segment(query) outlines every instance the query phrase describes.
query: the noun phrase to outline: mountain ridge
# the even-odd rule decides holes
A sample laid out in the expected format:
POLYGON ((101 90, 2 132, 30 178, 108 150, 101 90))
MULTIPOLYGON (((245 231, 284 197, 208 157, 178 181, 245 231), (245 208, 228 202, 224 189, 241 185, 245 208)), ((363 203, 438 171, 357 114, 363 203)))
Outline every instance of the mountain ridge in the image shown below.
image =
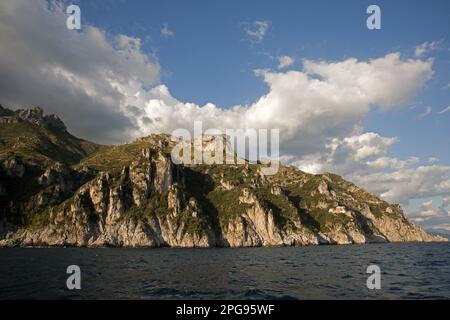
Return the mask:
POLYGON ((179 165, 172 162, 170 151, 178 140, 167 134, 150 135, 123 145, 103 146, 74 137, 68 133, 65 124, 56 116, 46 116, 41 108, 37 109, 14 111, 0 107, 0 246, 79 246, 98 247, 107 246, 130 247, 211 247, 215 246, 234 247, 331 244, 411 241, 446 241, 443 237, 429 235, 421 228, 409 222, 399 205, 390 204, 337 175, 330 173, 312 175, 289 166, 281 165, 278 173, 272 176, 263 175, 261 164, 246 162, 241 165, 179 165))

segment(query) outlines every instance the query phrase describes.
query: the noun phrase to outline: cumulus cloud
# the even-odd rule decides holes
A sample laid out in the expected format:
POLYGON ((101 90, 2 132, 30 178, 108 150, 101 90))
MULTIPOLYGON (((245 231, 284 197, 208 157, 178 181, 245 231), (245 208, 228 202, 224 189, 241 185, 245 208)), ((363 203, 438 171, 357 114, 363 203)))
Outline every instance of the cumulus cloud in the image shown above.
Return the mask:
POLYGON ((371 173, 354 178, 361 184, 380 195, 388 201, 398 202, 407 205, 411 199, 418 199, 439 196, 446 196, 450 194, 450 166, 441 165, 411 166, 392 171, 371 173))
POLYGON ((143 53, 140 48, 141 44, 140 39, 121 35, 109 40, 104 31, 95 27, 86 25, 81 32, 69 30, 65 27, 67 17, 63 12, 63 8, 56 6, 50 10, 46 0, 28 1, 19 0, 0 2, 0 85, 0 93, 2 104, 10 106, 21 106, 40 105, 50 112, 57 113, 68 122, 71 131, 79 136, 103 142, 120 142, 128 140, 136 134, 136 127, 122 103, 124 96, 142 90, 142 86, 152 86, 158 83, 160 68, 153 58, 143 53))
POLYGON ((246 25, 245 30, 246 34, 250 37, 250 40, 257 42, 261 42, 264 38, 265 37, 270 25, 270 21, 254 21, 253 23, 249 24, 246 25))
POLYGON ((316 74, 338 87, 348 90, 358 88, 360 92, 357 98, 362 99, 367 103, 380 106, 384 110, 400 106, 426 82, 432 77, 432 62, 419 60, 402 60, 399 53, 393 53, 381 58, 371 60, 367 62, 359 61, 353 58, 340 62, 328 63, 330 62, 322 62, 318 63, 310 61, 305 61, 305 69, 308 74, 316 74), (407 82, 395 84, 395 81, 403 79, 407 82))
MULTIPOLYGON (((394 138, 388 138, 382 137, 378 134, 369 132, 370 133, 365 133, 358 136, 354 136, 346 138, 341 142, 352 151, 356 161, 387 154, 389 147, 397 140, 394 138)), ((337 149, 340 142, 335 140, 334 143, 333 149, 337 149)))
POLYGON ((393 166, 395 162, 399 162, 395 164, 399 166, 401 161, 389 158, 385 156, 388 152, 391 145, 395 143, 396 139, 383 137, 378 134, 372 132, 362 133, 362 128, 356 128, 354 134, 344 138, 330 138, 328 142, 325 146, 325 150, 313 154, 309 154, 296 158, 294 157, 290 159, 290 163, 305 171, 313 173, 330 172, 335 172, 347 176, 359 170, 367 171, 370 169, 383 169, 389 166, 393 166))
POLYGON ((169 29, 168 24, 164 24, 163 28, 161 30, 161 35, 165 38, 170 38, 174 36, 174 32, 173 31, 169 29))
POLYGON ((278 69, 282 69, 292 65, 293 64, 295 60, 292 57, 288 56, 281 56, 277 58, 278 60, 278 69))

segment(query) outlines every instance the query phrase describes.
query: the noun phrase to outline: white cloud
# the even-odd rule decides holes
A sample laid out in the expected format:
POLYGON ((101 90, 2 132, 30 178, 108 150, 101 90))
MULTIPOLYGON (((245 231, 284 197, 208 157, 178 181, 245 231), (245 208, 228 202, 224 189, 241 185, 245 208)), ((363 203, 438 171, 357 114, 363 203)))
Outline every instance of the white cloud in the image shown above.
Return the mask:
POLYGON ((442 202, 439 208, 441 215, 450 217, 450 195, 446 196, 442 199, 442 202))
POLYGON ((450 111, 450 106, 447 107, 442 110, 436 113, 439 114, 443 114, 449 111, 450 111))
POLYGON ((398 170, 406 168, 416 164, 421 160, 417 157, 411 157, 406 160, 401 160, 397 158, 385 157, 380 157, 375 160, 367 162, 368 167, 372 169, 393 169, 398 170))
POLYGON ((164 24, 163 28, 161 30, 161 35, 165 38, 170 38, 174 36, 174 32, 173 31, 169 29, 168 24, 164 24))
POLYGON ((381 169, 403 167, 414 160, 406 161, 390 158, 386 156, 392 144, 395 143, 396 139, 383 137, 378 134, 371 132, 362 133, 360 128, 356 128, 352 135, 344 138, 331 138, 325 146, 325 150, 318 152, 314 155, 309 154, 296 158, 294 157, 290 159, 290 163, 297 166, 304 171, 315 173, 328 172, 335 172, 345 176, 349 176, 356 172, 366 171, 367 172, 379 171, 381 169))
POLYGON ((288 56, 281 56, 277 58, 278 60, 278 69, 282 69, 292 65, 293 64, 295 60, 292 57, 288 56))
POLYGON ((250 25, 246 25, 245 30, 246 34, 250 37, 252 41, 261 42, 264 38, 267 32, 270 25, 270 21, 255 21, 250 25))
POLYGON ((428 159, 428 163, 430 164, 434 164, 439 162, 439 158, 433 157, 429 157, 428 159))
POLYGON ((418 210, 413 212, 410 216, 413 221, 421 222, 425 222, 430 229, 441 229, 446 230, 445 226, 450 225, 447 218, 450 217, 450 196, 442 197, 441 205, 437 206, 433 205, 433 200, 426 200, 419 206, 418 210), (445 221, 448 223, 441 223, 445 221))
POLYGON ((431 227, 430 229, 437 230, 435 231, 443 230, 449 232, 450 232, 450 223, 441 223, 443 224, 439 224, 431 227))
POLYGON ((308 74, 316 74, 324 78, 327 82, 345 90, 361 89, 358 95, 355 99, 362 99, 372 105, 378 105, 385 110, 401 105, 419 88, 432 77, 432 61, 412 60, 402 60, 399 53, 391 53, 384 57, 367 61, 368 62, 359 61, 353 58, 345 60, 341 62, 322 62, 318 63, 310 61, 305 61, 305 69, 308 74), (404 83, 395 83, 396 80, 407 81, 404 83))
POLYGON ((415 48, 415 57, 421 57, 427 54, 428 52, 436 50, 440 48, 441 42, 442 41, 434 41, 430 42, 425 42, 419 45, 415 48))
POLYGON ((432 108, 431 106, 427 106, 425 109, 425 111, 417 116, 417 120, 418 118, 419 120, 424 118, 432 113, 432 108))
POLYGON ((450 166, 438 165, 429 165, 427 166, 411 166, 400 169, 383 172, 366 173, 365 175, 358 175, 354 180, 367 188, 371 191, 381 195, 385 200, 402 204, 407 205, 411 199, 416 199, 439 196, 445 196, 450 195, 450 166))
POLYGON ((433 200, 430 200, 423 202, 420 206, 418 211, 412 213, 410 216, 413 220, 417 220, 421 222, 429 219, 438 217, 439 215, 438 211, 437 211, 433 205, 433 200))
POLYGON ((365 133, 358 136, 354 136, 346 138, 342 141, 354 152, 354 160, 362 160, 373 157, 377 157, 381 155, 385 155, 390 147, 397 140, 394 138, 386 138, 382 137, 378 134, 369 132, 370 133, 365 133))

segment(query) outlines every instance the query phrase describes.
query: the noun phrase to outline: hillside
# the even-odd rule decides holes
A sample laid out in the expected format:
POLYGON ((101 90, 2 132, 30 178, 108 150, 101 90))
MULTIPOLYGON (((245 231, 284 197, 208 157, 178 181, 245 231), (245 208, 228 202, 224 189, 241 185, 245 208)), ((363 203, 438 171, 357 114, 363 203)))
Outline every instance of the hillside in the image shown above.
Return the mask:
POLYGON ((444 241, 442 237, 432 236, 408 221, 400 206, 388 203, 336 175, 329 173, 317 175, 308 174, 292 167, 282 165, 277 175, 265 176, 261 171, 261 164, 247 162, 243 165, 174 165, 169 154, 175 141, 173 137, 165 134, 144 137, 126 145, 102 146, 75 137, 68 133, 63 122, 55 116, 45 116, 41 108, 13 111, 0 107, 0 246, 38 246, 42 245, 155 247, 160 246, 193 247, 228 246, 232 247, 331 244, 409 241, 444 241))
POLYGON ((74 164, 86 157, 102 148, 100 145, 77 138, 67 132, 65 125, 59 118, 53 115, 46 116, 41 108, 37 107, 27 110, 18 110, 14 112, 8 109, 4 108, 0 104, 0 159, 15 156, 19 157, 26 161, 33 160, 45 165, 57 161, 64 162, 68 164, 74 164))

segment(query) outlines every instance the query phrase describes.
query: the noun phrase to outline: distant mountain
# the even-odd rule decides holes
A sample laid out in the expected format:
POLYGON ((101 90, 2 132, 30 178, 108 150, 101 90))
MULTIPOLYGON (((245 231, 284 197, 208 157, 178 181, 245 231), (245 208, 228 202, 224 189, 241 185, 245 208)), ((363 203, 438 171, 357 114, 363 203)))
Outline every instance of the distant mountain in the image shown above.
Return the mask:
POLYGON ((67 132, 65 124, 56 115, 44 115, 43 110, 37 107, 27 110, 22 109, 14 111, 4 108, 0 105, 0 157, 5 158, 18 157, 24 160, 36 161, 42 165, 46 166, 55 162, 63 162, 70 165, 77 163, 82 159, 101 149, 100 145, 77 138, 67 132))
POLYGON ((0 104, 0 116, 4 122, 17 122, 21 120, 38 125, 44 127, 48 129, 58 129, 66 132, 66 127, 64 123, 55 115, 44 115, 43 109, 39 107, 35 107, 30 109, 21 109, 14 111, 4 108, 0 104))
MULTIPOLYGON (((406 241, 446 241, 442 237, 432 236, 408 221, 399 205, 390 204, 334 174, 312 175, 282 164, 277 174, 270 176, 264 175, 261 164, 246 162, 242 165, 178 165, 172 162, 169 152, 179 140, 166 134, 148 136, 125 145, 103 146, 77 138, 68 133, 64 124, 58 117, 45 115, 41 108, 13 111, 0 106, 0 246, 111 246, 144 247, 171 246, 181 247, 242 246, 267 246, 358 243, 406 241)), ((213 143, 209 136, 202 144, 213 143)))

